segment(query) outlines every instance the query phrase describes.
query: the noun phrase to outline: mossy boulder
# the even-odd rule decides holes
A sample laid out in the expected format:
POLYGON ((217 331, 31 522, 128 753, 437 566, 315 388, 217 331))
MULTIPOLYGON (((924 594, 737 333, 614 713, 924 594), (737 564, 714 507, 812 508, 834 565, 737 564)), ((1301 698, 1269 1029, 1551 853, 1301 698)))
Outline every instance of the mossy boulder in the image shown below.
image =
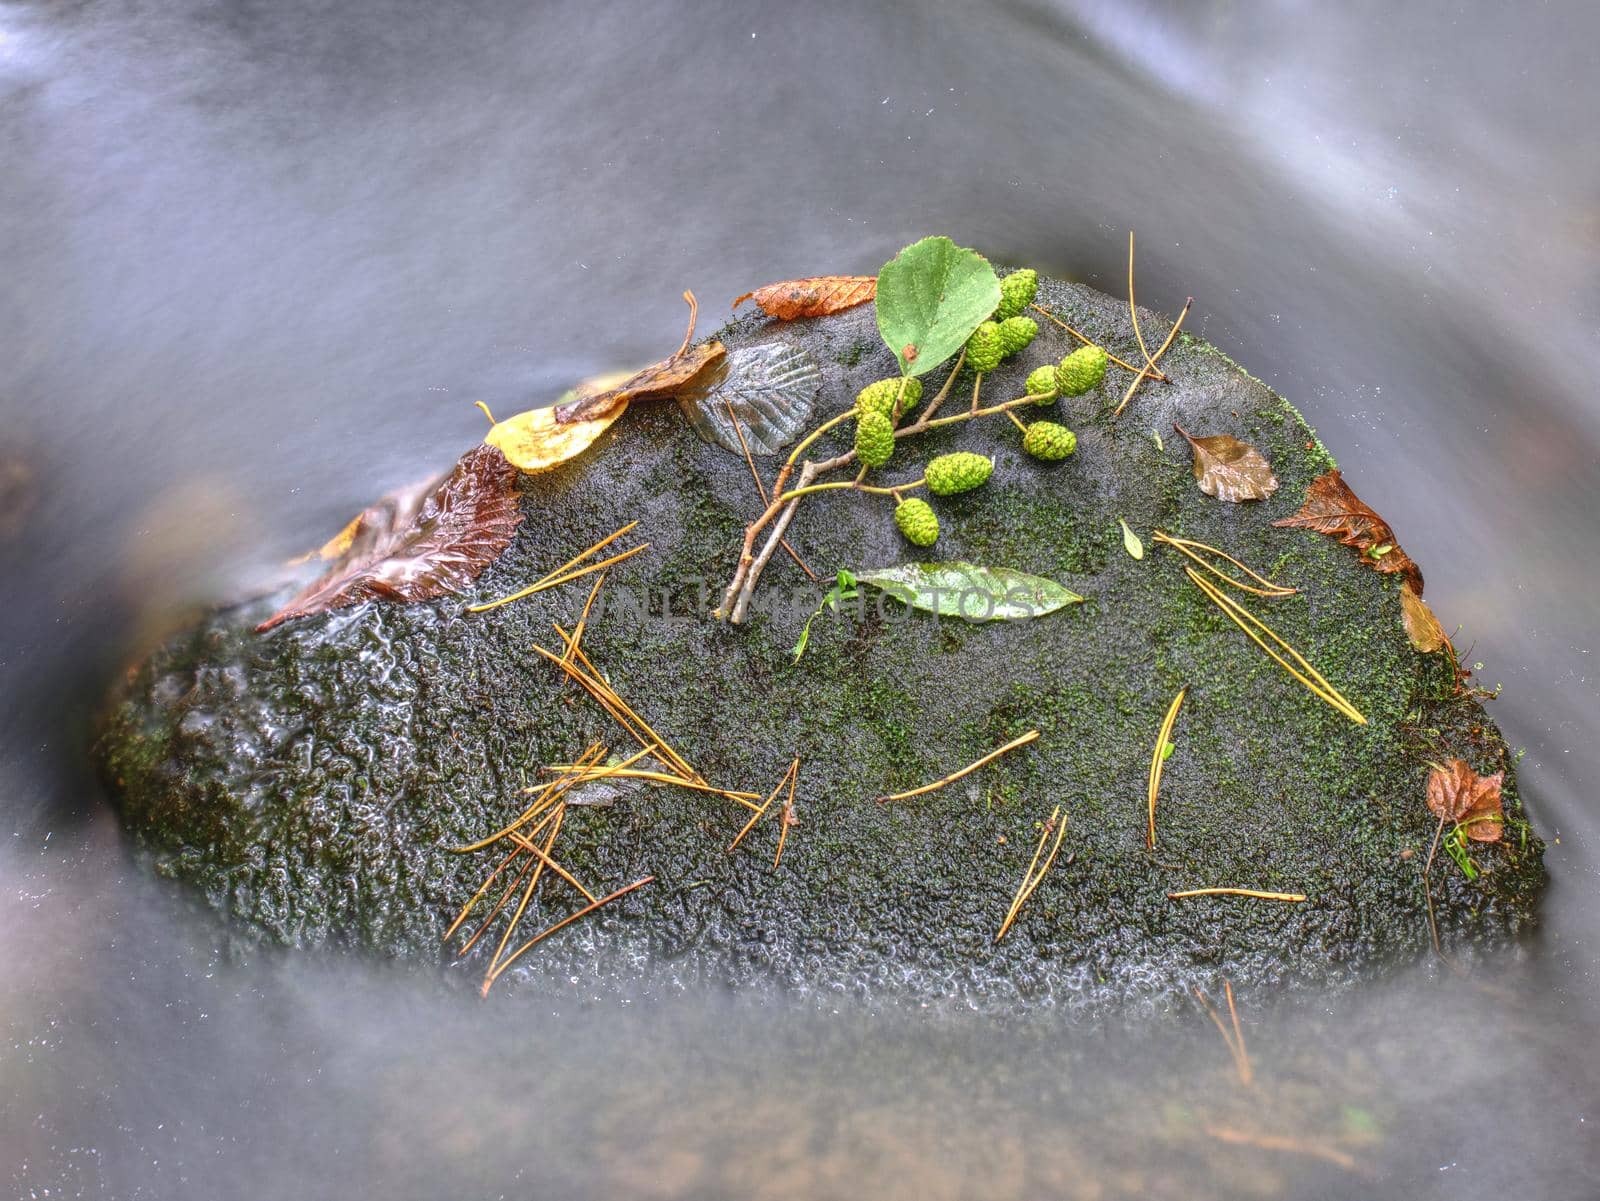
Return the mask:
MULTIPOLYGON (((1155 998, 1221 973, 1239 984, 1329 987, 1429 953, 1422 870, 1436 825, 1424 802, 1428 763, 1459 755, 1482 772, 1506 770, 1507 837, 1471 850, 1481 873, 1471 881, 1441 851, 1430 875, 1439 936, 1457 955, 1528 928, 1544 878, 1540 843, 1522 820, 1512 756, 1480 704, 1459 689, 1446 657, 1413 651, 1402 627, 1398 585, 1329 537, 1273 525, 1332 461, 1295 410, 1213 348, 1185 336, 1163 360, 1172 385, 1147 384, 1118 421, 1108 418, 1128 378, 1119 369, 1059 411, 1078 436, 1076 454, 1059 464, 1032 459, 1004 416, 942 428, 902 443, 895 458, 910 479, 935 454, 972 450, 996 461, 987 487, 935 502, 942 529, 937 556, 1051 576, 1087 600, 1035 620, 970 625, 872 602, 860 618, 821 615, 798 665, 789 652, 833 572, 914 560, 885 498, 834 491, 808 497, 788 534, 822 584, 778 553, 760 584, 766 608, 738 627, 711 618, 758 502, 743 459, 697 437, 673 403, 637 404, 584 456, 521 482, 525 517, 510 547, 465 596, 414 604, 375 602, 253 633, 271 598, 218 612, 140 664, 110 711, 97 751, 124 818, 160 871, 188 882, 246 928, 286 944, 344 946, 435 961, 454 956, 439 935, 492 865, 493 853, 453 854, 521 810, 521 789, 596 741, 628 754, 630 740, 529 646, 560 647, 551 624, 575 621, 589 579, 477 615, 465 605, 516 590, 630 520, 652 548, 611 571, 605 596, 650 598, 647 614, 615 604, 590 621, 584 647, 617 688, 714 784, 765 794, 798 755, 797 819, 774 871, 775 820, 726 851, 747 813, 719 797, 643 784, 597 786, 566 818, 557 857, 598 892, 653 873, 656 882, 545 941, 512 972, 525 988, 575 976, 630 987, 773 982, 797 990, 949 1001, 989 1008, 1155 998), (1183 577, 1182 560, 1147 537, 1156 528, 1203 540, 1300 589, 1295 597, 1251 604, 1368 717, 1358 727, 1287 677, 1183 577), (1230 433, 1261 448, 1283 484, 1266 502, 1228 505, 1199 492, 1175 419, 1197 435, 1230 433), (1069 822, 1060 859, 1001 944, 993 940, 1054 806, 1069 822), (1144 845, 1146 776, 1156 731, 1174 693, 1189 687, 1162 785, 1156 851, 1144 845), (887 806, 873 798, 933 781, 1034 727, 1039 740, 943 790, 887 806), (1305 905, 1241 899, 1168 900, 1169 891, 1216 885, 1307 893, 1305 905), (1142 561, 1124 553, 1119 519, 1146 536, 1142 561)), ((805 347, 823 371, 816 420, 850 406, 859 388, 896 370, 867 307, 792 325, 749 316, 717 334, 731 350, 772 339, 805 347)), ((1043 281, 1040 300, 1123 356, 1137 354, 1125 304, 1081 286, 1043 281)), ((1032 347, 984 378, 986 400, 1021 396, 1028 373, 1073 349, 1048 323, 1032 347)), ((573 910, 571 891, 544 887, 525 933, 573 910)), ((812 450, 822 458, 848 448, 848 423, 812 450)), ((951 405, 964 404, 973 380, 963 371, 951 405)))

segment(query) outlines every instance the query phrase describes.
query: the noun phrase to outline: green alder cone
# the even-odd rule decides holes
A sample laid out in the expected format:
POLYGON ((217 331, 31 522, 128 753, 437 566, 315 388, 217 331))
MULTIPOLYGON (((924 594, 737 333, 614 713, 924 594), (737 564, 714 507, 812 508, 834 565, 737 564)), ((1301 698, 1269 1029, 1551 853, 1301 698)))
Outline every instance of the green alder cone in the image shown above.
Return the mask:
POLYGON ((895 443, 893 422, 883 413, 872 411, 863 413, 858 417, 855 441, 855 449, 860 460, 867 467, 874 468, 882 466, 892 458, 895 443))
POLYGON ((1032 269, 1022 269, 1008 275, 1000 281, 1001 300, 993 315, 993 320, 1000 322, 1022 314, 1034 299, 1037 289, 1037 272, 1032 269))
POLYGON ((995 370, 1004 356, 1004 342, 999 323, 986 320, 975 329, 966 343, 967 363, 977 374, 986 374, 995 370))
POLYGON ((1023 448, 1030 456, 1047 461, 1058 461, 1072 454, 1076 446, 1076 436, 1071 430, 1054 422, 1040 421, 1030 425, 1024 435, 1023 448))
POLYGON ((969 452, 955 452, 934 458, 927 466, 925 476, 929 490, 936 495, 945 496, 959 494, 980 486, 987 481, 993 470, 993 460, 985 456, 969 452))
POLYGON ((1027 377, 1025 389, 1028 394, 1037 397, 1036 403, 1042 406, 1053 403, 1057 398, 1057 383, 1056 379, 1057 369, 1055 365, 1045 365, 1036 369, 1027 377))
POLYGON ((1034 340, 1038 332, 1038 325, 1033 319, 1023 316, 1015 316, 1002 321, 999 326, 1003 358, 1010 358, 1024 349, 1034 340))
MULTIPOLYGON (((861 389, 856 398, 856 407, 859 413, 875 412, 892 419, 896 402, 901 396, 902 379, 897 376, 872 383, 861 389)), ((901 402, 902 413, 909 412, 921 399, 923 388, 921 379, 911 378, 904 381, 905 389, 901 402)))
POLYGON ((894 520, 902 535, 914 545, 921 547, 932 546, 939 536, 939 525, 937 516, 929 504, 923 500, 914 498, 901 501, 895 509, 894 520))
POLYGON ((1109 359, 1105 351, 1097 346, 1083 346, 1064 357, 1056 369, 1057 390, 1064 396, 1079 396, 1098 386, 1105 375, 1109 359))

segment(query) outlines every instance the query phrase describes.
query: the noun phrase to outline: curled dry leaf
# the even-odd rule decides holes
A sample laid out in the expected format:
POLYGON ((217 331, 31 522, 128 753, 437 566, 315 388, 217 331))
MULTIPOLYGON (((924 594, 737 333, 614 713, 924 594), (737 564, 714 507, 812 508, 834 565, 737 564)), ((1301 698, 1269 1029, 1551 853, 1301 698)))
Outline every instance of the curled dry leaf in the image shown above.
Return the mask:
POLYGON ((1300 510, 1292 516, 1274 522, 1274 526, 1312 529, 1360 550, 1362 562, 1378 573, 1401 573, 1420 599, 1425 588, 1419 566, 1400 548, 1388 523, 1360 500, 1343 480, 1339 470, 1333 469, 1311 482, 1300 510))
POLYGON ((825 276, 792 280, 771 284, 740 296, 732 302, 734 308, 747 299, 753 299, 766 314, 785 321, 829 315, 873 300, 876 292, 876 276, 825 276))
POLYGON ((821 373, 813 357, 798 346, 769 343, 735 350, 676 399, 699 436, 737 454, 744 453, 728 410, 743 428, 746 443, 753 454, 770 455, 792 442, 809 424, 821 383, 821 373))
POLYGON ((413 601, 431 599, 464 588, 504 551, 522 517, 516 485, 517 473, 497 448, 480 445, 463 456, 449 474, 424 486, 392 494, 365 511, 324 550, 341 545, 334 567, 256 628, 261 633, 289 620, 374 599, 413 601))
POLYGON ((598 419, 619 405, 623 406, 635 399, 658 399, 672 396, 687 386, 703 371, 723 358, 726 352, 721 343, 714 340, 691 347, 699 307, 692 292, 685 291, 683 297, 690 307, 688 326, 680 347, 673 355, 638 372, 616 387, 557 406, 556 417, 560 423, 598 419))
POLYGON ((1481 777, 1463 760, 1453 759, 1441 767, 1436 766, 1430 774, 1427 784, 1427 803, 1430 810, 1445 822, 1459 824, 1469 839, 1481 842, 1498 842, 1502 836, 1503 820, 1502 797, 1503 772, 1481 777))
POLYGON ((1173 428, 1189 442, 1194 453, 1193 469, 1198 485, 1203 492, 1224 501, 1235 502, 1264 499, 1277 490, 1279 483, 1269 463, 1255 447, 1226 434, 1197 438, 1175 423, 1173 428))
POLYGON ((1424 654, 1436 652, 1448 646, 1450 641, 1430 607, 1417 594, 1408 580, 1402 585, 1400 594, 1402 619, 1407 636, 1415 649, 1424 654))
POLYGON ((725 348, 715 340, 692 347, 698 305, 690 291, 683 294, 690 308, 688 328, 680 347, 672 356, 633 374, 611 387, 581 386, 570 399, 564 398, 552 408, 528 410, 493 426, 484 442, 501 450, 512 466, 527 472, 545 471, 582 453, 625 412, 630 402, 637 399, 656 399, 671 396, 687 388, 707 369, 725 357, 725 348))

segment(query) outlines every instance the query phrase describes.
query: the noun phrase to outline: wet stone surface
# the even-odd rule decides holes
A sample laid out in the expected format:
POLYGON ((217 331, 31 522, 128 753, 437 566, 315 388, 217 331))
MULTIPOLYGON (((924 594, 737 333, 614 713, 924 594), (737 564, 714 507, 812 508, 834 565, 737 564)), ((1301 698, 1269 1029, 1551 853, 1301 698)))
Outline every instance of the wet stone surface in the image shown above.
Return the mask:
MULTIPOLYGON (((577 461, 523 481, 525 518, 511 546, 465 596, 412 605, 377 602, 253 633, 283 594, 217 613, 140 664, 110 708, 97 751, 124 818, 158 872, 186 881, 249 936, 443 962, 454 956, 439 936, 499 856, 449 851, 495 830, 523 807, 519 789, 597 740, 624 754, 635 745, 530 646, 560 647, 551 622, 571 626, 589 589, 586 579, 480 615, 464 607, 520 588, 631 519, 651 549, 613 570, 584 646, 616 687, 714 784, 765 794, 799 755, 798 820, 774 873, 775 820, 726 853, 747 814, 732 802, 672 788, 615 783, 568 813, 557 856, 598 894, 652 873, 656 882, 546 941, 507 977, 523 989, 574 976, 630 992, 706 982, 1010 1010, 1157 1000, 1198 980, 1297 988, 1337 987, 1429 953, 1421 868, 1436 826, 1423 801, 1429 762, 1459 755, 1483 773, 1506 769, 1507 838, 1471 850, 1483 874, 1472 882, 1441 854, 1431 873, 1440 937, 1460 956, 1529 928, 1544 881, 1540 842, 1522 823, 1511 755, 1480 704, 1456 693, 1444 657, 1416 654, 1402 630, 1397 580, 1364 569, 1354 551, 1307 531, 1273 528, 1331 461, 1293 409, 1213 348, 1185 336, 1162 362, 1174 383, 1146 386, 1119 421, 1108 419, 1129 377, 1114 367, 1098 391, 1039 413, 1077 432, 1077 452, 1059 464, 1031 460, 1002 415, 903 440, 882 478, 914 479, 931 455, 961 449, 994 456, 995 475, 983 489, 935 502, 943 533, 931 551, 913 552, 896 531, 887 499, 837 492, 807 498, 789 540, 825 581, 815 585, 780 551, 761 582, 762 610, 740 628, 707 617, 737 561, 743 526, 760 508, 744 461, 697 436, 674 403, 637 404, 577 461), (974 625, 869 603, 864 616, 820 617, 799 666, 788 652, 835 569, 883 567, 915 559, 962 559, 1049 576, 1087 600, 1035 620, 974 625), (1357 727, 1290 679, 1184 579, 1183 560, 1149 538, 1156 527, 1218 546, 1301 592, 1251 605, 1369 718, 1357 727), (1200 493, 1174 420, 1196 435, 1230 433, 1261 448, 1282 482, 1270 500, 1233 506, 1200 493), (992 942, 1054 806, 1068 818, 1061 858, 998 947, 992 942), (1173 694, 1188 686, 1162 788, 1157 851, 1145 850, 1145 781, 1156 732, 1173 694), (893 806, 873 798, 934 780, 1034 727, 1038 741, 946 789, 893 806), (1217 885, 1307 893, 1301 906, 1246 899, 1168 900, 1168 891, 1217 885), (1124 553, 1120 519, 1146 540, 1142 562, 1124 553)), ((857 388, 894 370, 868 307, 784 326, 753 314, 719 333, 731 352, 774 342, 804 347, 822 371, 816 421, 849 404, 857 388)), ((1137 353, 1125 304, 1078 285, 1044 283, 1041 300, 1126 358, 1137 353)), ((987 401, 1019 396, 1028 370, 1073 348, 1068 336, 1043 321, 1039 339, 983 383, 987 401)), ((522 928, 528 934, 575 909, 572 891, 546 886, 522 928)), ((476 982, 490 948, 481 943, 458 969, 476 982)), ((814 448, 822 458, 848 447, 848 424, 814 448)), ((946 411, 959 411, 972 380, 964 374, 946 411)), ((756 460, 770 480, 781 457, 756 460)))

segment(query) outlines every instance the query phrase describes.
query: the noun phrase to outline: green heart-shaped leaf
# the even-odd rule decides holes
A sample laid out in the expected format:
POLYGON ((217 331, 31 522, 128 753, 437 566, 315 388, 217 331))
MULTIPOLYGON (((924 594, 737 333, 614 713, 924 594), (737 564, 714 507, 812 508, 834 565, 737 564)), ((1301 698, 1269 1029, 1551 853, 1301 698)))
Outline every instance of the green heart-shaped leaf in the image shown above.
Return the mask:
POLYGON ((875 305, 880 333, 897 358, 903 375, 916 376, 932 370, 958 351, 981 322, 993 312, 1000 299, 1000 283, 989 261, 973 250, 959 247, 946 236, 927 237, 905 248, 879 271, 875 305))

